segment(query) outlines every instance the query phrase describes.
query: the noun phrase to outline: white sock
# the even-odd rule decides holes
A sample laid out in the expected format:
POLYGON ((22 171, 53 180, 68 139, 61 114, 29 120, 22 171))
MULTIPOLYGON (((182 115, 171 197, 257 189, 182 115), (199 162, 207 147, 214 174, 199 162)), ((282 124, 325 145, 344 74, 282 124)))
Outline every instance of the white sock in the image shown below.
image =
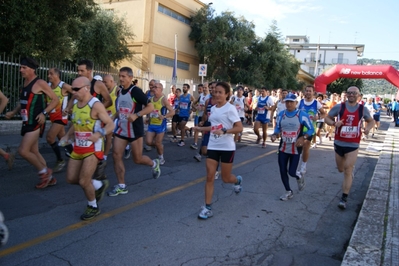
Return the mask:
POLYGON ((37 173, 42 174, 43 174, 47 172, 47 167, 46 167, 37 173))
POLYGON ((307 162, 302 162, 302 166, 305 167, 306 167, 307 162))
POLYGON ((153 161, 153 165, 152 168, 155 168, 156 167, 156 163, 154 159, 153 161))
POLYGON ((104 155, 103 158, 105 162, 107 159, 107 155, 104 155))
POLYGON ((93 179, 92 182, 93 185, 95 189, 96 190, 100 189, 102 186, 103 185, 101 181, 93 179))
POLYGON ((124 189, 126 186, 125 184, 118 184, 120 188, 124 189))
POLYGON ((95 198, 93 201, 88 201, 88 205, 93 207, 96 208, 97 208, 97 203, 95 198))
POLYGON ((160 160, 161 159, 164 159, 163 154, 158 156, 160 160))

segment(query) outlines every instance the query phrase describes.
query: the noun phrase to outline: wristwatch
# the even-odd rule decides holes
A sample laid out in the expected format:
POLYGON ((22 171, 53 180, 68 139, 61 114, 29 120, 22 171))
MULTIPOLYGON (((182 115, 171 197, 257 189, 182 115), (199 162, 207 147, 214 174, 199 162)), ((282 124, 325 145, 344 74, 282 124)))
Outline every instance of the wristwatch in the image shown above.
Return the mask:
POLYGON ((225 134, 227 133, 227 129, 225 128, 220 129, 224 132, 222 133, 225 134))
POLYGON ((44 110, 43 109, 42 114, 44 114, 46 117, 47 113, 45 110, 44 110))
POLYGON ((140 112, 138 112, 135 114, 139 117, 141 117, 141 116, 140 112))

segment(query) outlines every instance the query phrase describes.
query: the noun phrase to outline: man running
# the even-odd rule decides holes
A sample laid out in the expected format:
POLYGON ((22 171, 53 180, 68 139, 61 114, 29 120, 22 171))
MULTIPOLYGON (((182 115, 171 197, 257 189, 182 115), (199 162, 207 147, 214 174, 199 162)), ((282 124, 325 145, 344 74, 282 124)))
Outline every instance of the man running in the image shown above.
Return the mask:
MULTIPOLYGON (((248 109, 248 104, 246 98, 243 94, 244 92, 244 88, 241 86, 240 85, 237 89, 237 95, 232 97, 230 103, 234 105, 237 111, 242 123, 244 123, 245 115, 245 110, 248 109)), ((235 134, 234 139, 237 142, 241 142, 241 140, 242 132, 235 134)))
POLYGON ((114 169, 118 180, 118 184, 114 186, 113 190, 108 192, 108 196, 116 196, 120 194, 127 194, 128 190, 125 181, 125 167, 122 159, 126 145, 130 145, 132 150, 133 160, 136 164, 151 166, 153 178, 158 178, 161 173, 159 159, 152 160, 147 156, 143 156, 143 145, 144 127, 143 116, 151 113, 154 109, 153 103, 147 101, 147 98, 140 88, 132 84, 133 76, 133 70, 129 67, 122 67, 119 72, 119 81, 121 88, 119 91, 117 99, 117 112, 118 122, 114 132, 113 149, 113 153, 114 169))
POLYGON ((186 130, 185 127, 189 118, 190 114, 191 105, 194 100, 195 100, 193 96, 188 93, 190 86, 189 84, 183 84, 183 93, 179 98, 179 119, 178 121, 179 127, 181 134, 181 138, 179 142, 178 141, 178 146, 183 146, 185 145, 184 138, 186 134, 186 130))
MULTIPOLYGON (((316 128, 316 122, 318 118, 317 113, 321 119, 325 117, 325 112, 322 104, 314 99, 314 85, 307 85, 305 88, 304 97, 298 104, 297 108, 306 112, 309 116, 312 122, 314 128, 316 128)), ((311 141, 313 137, 312 133, 304 143, 303 147, 302 160, 299 172, 303 175, 306 173, 306 168, 309 157, 310 149, 311 145, 311 141)), ((306 129, 304 131, 306 134, 306 129)))
MULTIPOLYGON (((198 99, 195 101, 194 105, 196 105, 196 114, 194 124, 194 126, 198 126, 198 125, 202 120, 202 116, 204 115, 205 105, 206 100, 209 99, 210 95, 208 87, 208 83, 204 83, 204 84, 199 84, 198 87, 198 91, 200 91, 200 85, 201 85, 202 90, 201 88, 202 93, 200 94, 198 99)), ((199 132, 195 130, 194 135, 194 142, 190 147, 193 149, 197 150, 198 148, 197 141, 198 143, 199 132)))
POLYGON ((347 95, 348 100, 346 102, 335 105, 329 112, 324 121, 329 125, 332 125, 336 127, 334 142, 335 158, 337 167, 339 172, 344 173, 344 178, 342 186, 342 196, 338 205, 339 208, 346 209, 347 205, 347 200, 352 184, 354 176, 354 167, 357 159, 360 140, 362 135, 361 128, 361 122, 363 117, 368 124, 364 130, 364 134, 368 134, 374 125, 374 122, 367 108, 357 103, 357 98, 360 92, 358 88, 354 86, 348 88, 347 95), (337 117, 337 122, 335 122, 335 117, 337 117))
POLYGON ((272 109, 274 104, 273 99, 269 96, 267 96, 267 91, 265 87, 261 87, 263 88, 259 89, 260 95, 258 98, 256 108, 257 114, 255 119, 254 128, 254 132, 257 136, 256 144, 259 144, 261 139, 263 139, 262 148, 266 148, 266 142, 268 125, 270 121, 270 117, 272 109), (259 129, 262 125, 262 130, 263 132, 262 137, 260 136, 259 129))
POLYGON ((158 155, 160 165, 163 165, 165 162, 164 155, 163 157, 164 147, 162 141, 167 128, 167 118, 173 117, 174 113, 173 109, 166 98, 163 94, 163 85, 160 83, 155 83, 153 90, 153 97, 151 97, 150 101, 153 105, 154 109, 149 115, 149 122, 148 129, 146 135, 146 141, 147 145, 151 146, 155 141, 155 145, 158 155))
POLYGON ((19 110, 23 121, 22 125, 21 134, 23 137, 18 150, 19 154, 37 169, 40 178, 40 182, 36 186, 39 190, 56 184, 56 180, 52 175, 52 170, 48 168, 45 160, 39 152, 39 138, 42 137, 44 131, 46 119, 46 115, 58 105, 59 99, 48 84, 43 80, 38 78, 35 72, 39 65, 33 58, 23 58, 20 63, 20 71, 24 81, 23 87, 20 94, 20 102, 14 110, 6 113, 6 118, 11 119, 19 110), (45 96, 48 96, 49 102, 46 107, 46 103, 45 96))
MULTIPOLYGON (((60 148, 56 139, 60 140, 65 134, 65 127, 68 123, 68 115, 63 111, 67 108, 68 102, 68 93, 72 93, 71 86, 65 82, 61 81, 60 77, 61 71, 57 68, 50 68, 48 72, 49 85, 54 92, 57 96, 59 100, 58 106, 49 112, 49 118, 52 123, 50 128, 47 133, 46 138, 48 144, 50 145, 56 156, 57 161, 56 165, 53 169, 54 173, 62 170, 65 166, 65 162, 62 158, 60 148)), ((47 102, 50 102, 51 99, 47 97, 47 102)))
POLYGON ((98 161, 103 159, 103 138, 113 130, 114 126, 112 119, 108 115, 104 106, 97 98, 92 96, 90 90, 91 83, 89 79, 85 77, 79 77, 72 82, 72 91, 77 101, 73 106, 71 119, 72 125, 67 133, 61 140, 66 141, 71 138, 75 139, 73 152, 68 163, 66 179, 68 183, 81 186, 88 201, 86 210, 81 216, 81 220, 90 220, 100 214, 100 209, 97 204, 102 198, 109 183, 108 180, 99 181, 92 178, 98 164, 98 161))
MULTIPOLYGON (((12 169, 15 158, 15 157, 14 153, 9 153, 0 148, 0 156, 1 156, 5 159, 9 170, 11 170, 12 169)), ((9 100, 0 90, 0 114, 2 113, 6 106, 9 100)))

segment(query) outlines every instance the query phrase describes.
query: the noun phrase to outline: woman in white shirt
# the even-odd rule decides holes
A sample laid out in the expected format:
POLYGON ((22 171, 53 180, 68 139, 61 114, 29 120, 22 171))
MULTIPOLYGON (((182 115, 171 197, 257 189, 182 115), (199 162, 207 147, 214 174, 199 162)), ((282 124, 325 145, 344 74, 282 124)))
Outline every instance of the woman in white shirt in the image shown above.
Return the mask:
POLYGON ((241 185, 242 181, 242 176, 236 176, 231 173, 233 165, 234 156, 236 148, 234 140, 234 134, 241 132, 244 129, 242 123, 235 107, 229 103, 230 95, 230 85, 225 82, 217 82, 212 98, 216 103, 211 109, 210 115, 208 117, 211 126, 205 127, 194 127, 195 130, 202 131, 210 131, 210 137, 208 146, 206 166, 207 172, 207 178, 205 186, 205 206, 202 207, 198 217, 200 219, 206 219, 213 216, 211 206, 214 188, 214 177, 219 161, 221 162, 221 177, 224 183, 233 183, 235 192, 240 194, 242 187, 241 185))

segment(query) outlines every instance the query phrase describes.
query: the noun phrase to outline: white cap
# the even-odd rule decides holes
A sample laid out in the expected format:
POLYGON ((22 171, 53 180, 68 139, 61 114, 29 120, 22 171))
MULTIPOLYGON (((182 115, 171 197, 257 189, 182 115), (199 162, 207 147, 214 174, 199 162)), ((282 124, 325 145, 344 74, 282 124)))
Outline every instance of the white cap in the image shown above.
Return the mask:
POLYGON ((103 78, 99 75, 95 75, 93 78, 98 81, 103 81, 103 78))

